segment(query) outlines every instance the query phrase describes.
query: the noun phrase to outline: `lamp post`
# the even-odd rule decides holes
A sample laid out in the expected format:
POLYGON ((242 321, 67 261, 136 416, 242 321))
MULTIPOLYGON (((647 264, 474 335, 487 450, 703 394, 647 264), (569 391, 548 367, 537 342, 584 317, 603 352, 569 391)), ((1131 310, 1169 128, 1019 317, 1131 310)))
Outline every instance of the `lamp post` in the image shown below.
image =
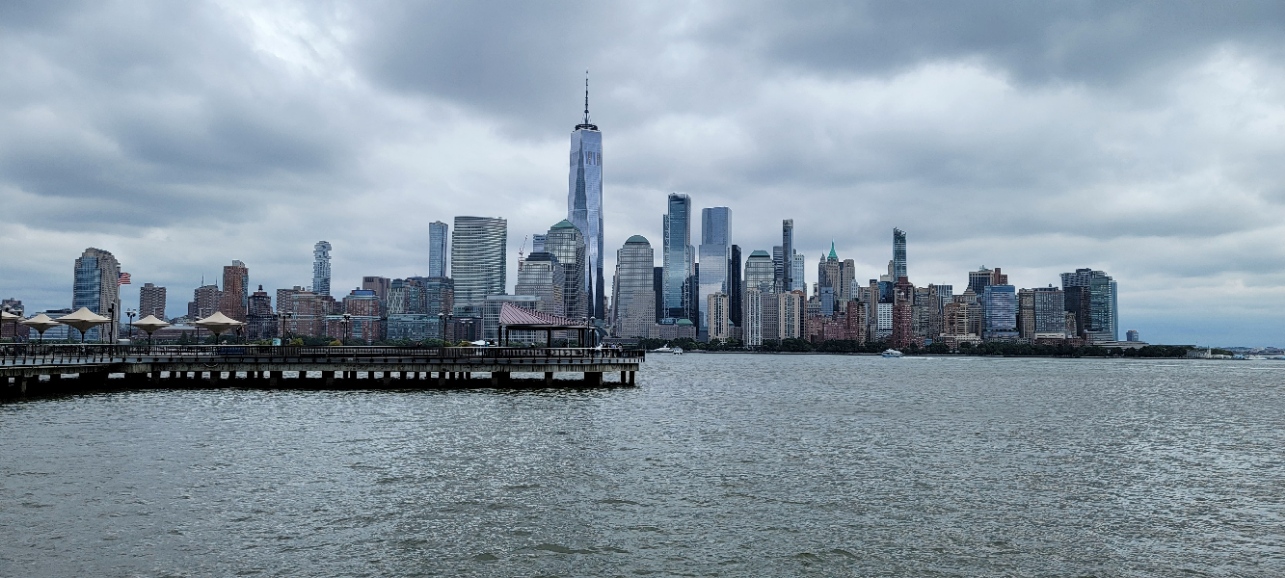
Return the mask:
POLYGON ((347 313, 343 313, 341 319, 341 324, 343 328, 342 344, 346 346, 350 336, 351 320, 351 314, 347 313))
POLYGON ((596 339, 596 317, 591 316, 589 319, 589 347, 594 347, 596 339))
POLYGON ((132 341, 133 319, 138 313, 135 309, 127 309, 126 313, 129 318, 129 339, 132 346, 132 341))
MULTIPOLYGON (((285 316, 286 320, 291 323, 290 332, 286 335, 292 340, 294 335, 297 331, 297 327, 293 327, 293 320, 295 316, 295 311, 286 311, 285 316)), ((286 322, 283 322, 283 333, 285 333, 286 322)))

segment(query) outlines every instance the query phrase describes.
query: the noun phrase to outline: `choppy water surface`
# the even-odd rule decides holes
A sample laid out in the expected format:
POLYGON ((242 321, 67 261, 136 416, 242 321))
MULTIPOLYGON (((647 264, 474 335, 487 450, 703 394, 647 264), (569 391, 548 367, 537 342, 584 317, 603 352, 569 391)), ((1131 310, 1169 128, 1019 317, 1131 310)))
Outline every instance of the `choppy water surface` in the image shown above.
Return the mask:
POLYGON ((590 391, 325 392, 183 391, 95 395, 0 405, 0 576, 409 576, 816 575, 955 576, 1281 576, 1285 565, 1285 362, 928 359, 819 356, 684 355, 649 359, 637 389, 590 391))

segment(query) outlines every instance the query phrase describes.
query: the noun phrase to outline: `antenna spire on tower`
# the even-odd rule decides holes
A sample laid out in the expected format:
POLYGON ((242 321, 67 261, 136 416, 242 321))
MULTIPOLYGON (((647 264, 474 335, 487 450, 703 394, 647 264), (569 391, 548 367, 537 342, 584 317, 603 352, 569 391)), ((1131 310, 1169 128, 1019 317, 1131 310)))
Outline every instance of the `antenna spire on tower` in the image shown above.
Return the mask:
POLYGON ((585 93, 584 124, 590 124, 589 105, 589 70, 586 68, 585 93))

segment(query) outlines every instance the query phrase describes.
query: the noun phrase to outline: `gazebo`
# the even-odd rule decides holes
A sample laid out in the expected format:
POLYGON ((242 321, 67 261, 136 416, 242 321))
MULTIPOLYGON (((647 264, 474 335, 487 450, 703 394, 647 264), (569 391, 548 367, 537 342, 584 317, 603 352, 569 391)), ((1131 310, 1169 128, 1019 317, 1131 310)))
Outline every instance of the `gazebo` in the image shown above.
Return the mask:
POLYGON ((14 341, 17 341, 17 335, 16 324, 22 319, 19 315, 9 312, 7 305, 4 310, 0 310, 0 333, 2 335, 4 323, 13 322, 14 326, 14 341))
POLYGON ((77 329, 82 333, 82 343, 84 343, 87 330, 100 325, 106 324, 111 322, 110 318, 99 315, 91 311, 86 307, 81 307, 80 309, 68 315, 53 320, 59 323, 64 324, 77 329))
POLYGON ((36 330, 40 337, 40 342, 43 343, 43 333, 48 330, 59 325, 59 323, 45 314, 41 313, 33 317, 22 321, 20 323, 36 330))
POLYGON ((152 334, 159 329, 170 326, 170 324, 162 320, 157 318, 153 315, 148 315, 133 324, 134 326, 146 332, 149 338, 149 346, 152 341, 152 334))
POLYGON ((590 328, 586 320, 577 320, 558 315, 522 308, 507 302, 502 304, 499 319, 501 345, 508 346, 509 332, 514 329, 523 330, 544 331, 546 335, 546 343, 551 343, 551 333, 556 330, 573 330, 578 332, 579 342, 582 348, 586 346, 590 328))
POLYGON ((218 311, 205 318, 193 322, 193 325, 211 331, 215 336, 216 344, 220 335, 224 332, 244 325, 244 323, 230 318, 218 311))

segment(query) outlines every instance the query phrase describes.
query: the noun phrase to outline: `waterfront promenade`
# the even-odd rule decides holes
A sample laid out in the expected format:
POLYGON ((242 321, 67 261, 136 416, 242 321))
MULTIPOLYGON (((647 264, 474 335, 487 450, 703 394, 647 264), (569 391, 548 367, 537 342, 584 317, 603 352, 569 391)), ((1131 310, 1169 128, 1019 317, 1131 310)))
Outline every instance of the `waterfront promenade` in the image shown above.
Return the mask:
POLYGON ((182 387, 356 388, 553 387, 557 374, 578 374, 579 380, 556 379, 558 385, 591 386, 633 386, 645 355, 643 350, 576 348, 457 347, 273 346, 243 345, 193 346, 14 344, 0 346, 0 396, 7 398, 61 394, 92 390, 182 387), (513 374, 536 374, 534 378, 520 379, 513 374), (619 375, 615 381, 604 380, 604 375, 619 375))

